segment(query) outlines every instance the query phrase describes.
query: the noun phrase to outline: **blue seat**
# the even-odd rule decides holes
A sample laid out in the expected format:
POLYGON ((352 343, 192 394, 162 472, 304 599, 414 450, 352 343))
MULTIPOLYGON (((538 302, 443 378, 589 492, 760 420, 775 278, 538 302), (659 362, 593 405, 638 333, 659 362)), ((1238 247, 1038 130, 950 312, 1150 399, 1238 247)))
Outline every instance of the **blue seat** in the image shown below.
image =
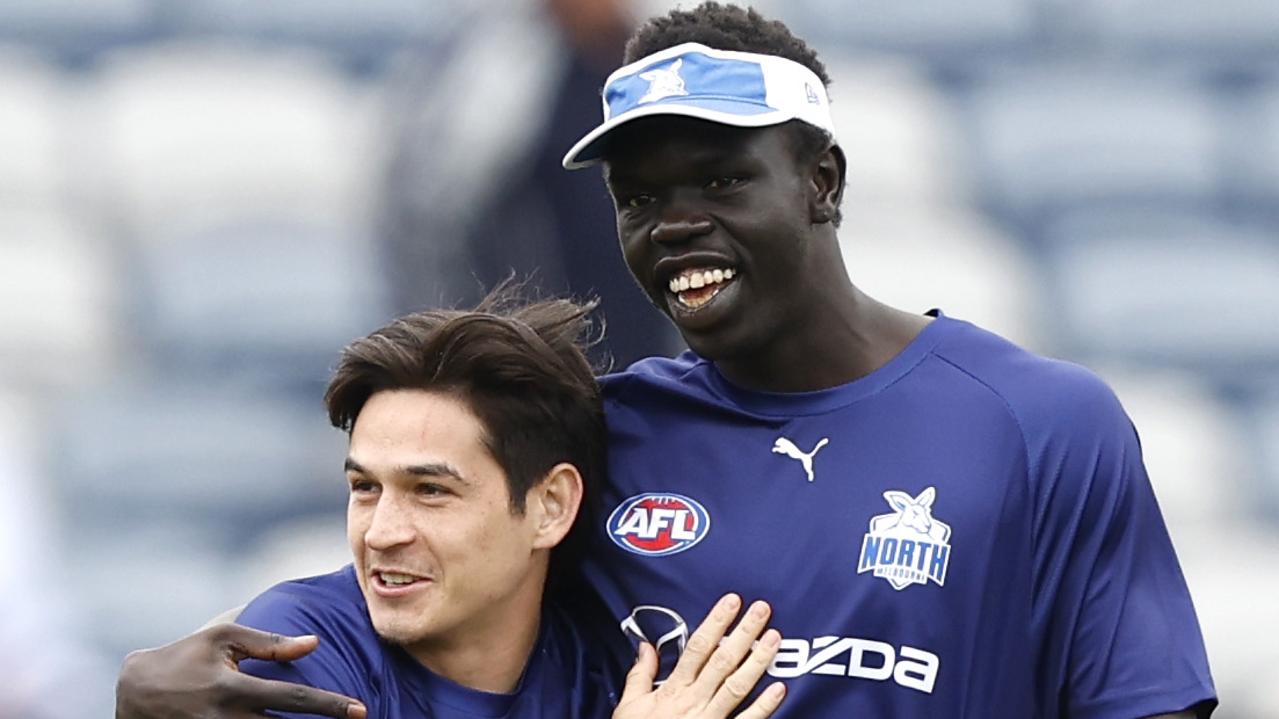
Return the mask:
POLYGON ((1023 218, 1094 203, 1162 201, 1172 205, 1208 203, 1220 190, 1217 123, 1211 102, 1199 88, 1178 78, 1118 73, 1113 67, 1085 70, 1029 71, 991 77, 963 102, 974 166, 986 201, 998 211, 1023 218))
POLYGON ((6 0, 0 3, 0 40, 32 44, 81 60, 86 56, 121 42, 135 41, 149 36, 154 29, 152 0, 96 0, 87 3, 76 0, 6 0))
POLYGON ((76 542, 66 564, 67 575, 76 577, 78 590, 91 598, 84 608, 85 638, 92 642, 112 665, 117 666, 130 650, 162 645, 195 631, 210 619, 247 599, 234 591, 237 568, 234 556, 226 552, 216 540, 175 522, 138 524, 121 521, 113 528, 71 532, 67 539, 76 542))
POLYGON ((1265 0, 1217 0, 1209 4, 1198 0, 1083 0, 1070 4, 1082 24, 1087 26, 1097 39, 1110 48, 1157 55, 1161 59, 1184 59, 1194 55, 1200 61, 1227 60, 1233 58, 1250 59, 1279 58, 1279 4, 1265 0))
POLYGON ((215 32, 316 45, 342 52, 353 52, 364 55, 385 55, 409 43, 421 44, 436 38, 464 14, 465 4, 457 1, 373 0, 353 3, 342 0, 274 0, 267 2, 252 0, 162 0, 166 13, 181 30, 193 33, 215 32))
POLYGON ((1088 357, 1112 357, 1192 368, 1227 380, 1246 372, 1279 371, 1279 324, 1269 319, 1268 309, 1279 305, 1279 244, 1275 227, 1251 226, 1211 215, 1177 214, 1161 209, 1150 211, 1081 212, 1054 222, 1045 233, 1045 256, 1049 259, 1058 325, 1074 351, 1088 357))
POLYGON ((1240 95, 1230 107, 1235 129, 1224 138, 1228 154, 1226 165, 1228 169, 1231 195, 1251 212, 1279 219, 1279 82, 1274 82, 1255 91, 1240 95))
POLYGON ((140 527, 160 521, 187 526, 220 538, 228 548, 250 541, 265 523, 326 508, 342 506, 346 493, 341 466, 346 441, 342 433, 329 427, 318 394, 308 403, 264 392, 261 388, 199 376, 172 377, 154 373, 81 394, 55 414, 51 446, 57 449, 49 460, 59 496, 71 526, 82 528, 140 527))
POLYGON ((840 0, 809 0, 779 8, 779 15, 790 27, 816 47, 843 47, 846 51, 867 50, 905 51, 930 56, 972 56, 996 51, 1023 49, 1035 40, 1040 21, 1039 4, 1033 0, 936 0, 926 3, 896 2, 892 0, 861 0, 853 4, 840 0))
POLYGON ((374 253, 367 241, 289 222, 251 221, 198 232, 147 248, 144 263, 145 287, 138 293, 143 330, 161 363, 177 369, 242 378, 255 377, 271 385, 312 386, 325 381, 340 349, 353 339, 374 329, 386 320, 374 253))

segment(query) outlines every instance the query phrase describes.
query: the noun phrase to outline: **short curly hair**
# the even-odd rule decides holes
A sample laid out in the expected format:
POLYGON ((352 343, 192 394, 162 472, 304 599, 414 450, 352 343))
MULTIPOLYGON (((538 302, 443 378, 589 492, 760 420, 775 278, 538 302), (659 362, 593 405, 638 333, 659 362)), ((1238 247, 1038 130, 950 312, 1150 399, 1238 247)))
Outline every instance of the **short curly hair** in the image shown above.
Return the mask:
POLYGON ((796 36, 780 21, 766 19, 754 9, 724 4, 710 0, 689 11, 673 10, 666 15, 652 18, 637 29, 626 44, 624 62, 628 64, 661 50, 688 42, 695 42, 721 50, 749 52, 779 56, 794 61, 812 70, 827 87, 831 82, 824 66, 813 49, 796 36))
MULTIPOLYGON (((779 21, 767 19, 755 10, 708 0, 692 10, 672 10, 668 14, 651 18, 636 30, 626 44, 624 62, 628 64, 664 49, 688 42, 696 42, 716 49, 774 55, 794 61, 808 68, 829 88, 831 81, 824 65, 805 41, 795 36, 786 25, 779 21)), ((802 165, 813 161, 834 144, 834 139, 827 131, 801 121, 790 121, 797 162, 802 165)), ((834 222, 837 227, 842 217, 837 207, 834 222)))

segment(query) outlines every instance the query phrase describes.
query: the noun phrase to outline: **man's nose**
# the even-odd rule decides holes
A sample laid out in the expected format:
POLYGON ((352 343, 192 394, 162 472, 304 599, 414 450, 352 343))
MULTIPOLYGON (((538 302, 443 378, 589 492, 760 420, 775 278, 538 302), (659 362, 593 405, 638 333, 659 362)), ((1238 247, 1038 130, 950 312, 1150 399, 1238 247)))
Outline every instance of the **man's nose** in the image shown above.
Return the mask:
POLYGON ((365 543, 370 549, 383 550, 413 542, 414 534, 413 526, 409 519, 409 512, 396 498, 383 495, 374 510, 370 524, 365 533, 365 543))
POLYGON ((675 193, 661 211, 657 222, 650 231, 650 240, 662 244, 677 244, 687 242, 697 237, 708 234, 713 231, 714 225, 710 217, 699 207, 693 198, 682 196, 683 193, 675 193))

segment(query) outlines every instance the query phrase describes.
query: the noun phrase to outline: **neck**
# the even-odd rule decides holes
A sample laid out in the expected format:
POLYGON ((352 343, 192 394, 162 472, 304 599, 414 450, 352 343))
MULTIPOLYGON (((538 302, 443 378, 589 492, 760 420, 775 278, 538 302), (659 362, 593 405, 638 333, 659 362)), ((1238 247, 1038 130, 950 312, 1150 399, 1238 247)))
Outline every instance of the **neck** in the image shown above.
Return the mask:
POLYGON ((405 646, 407 652, 433 673, 468 688, 494 693, 511 693, 516 689, 534 648, 540 627, 542 593, 545 582, 545 566, 539 577, 488 611, 474 617, 445 637, 428 640, 405 646))
POLYGON ((796 330, 742 356, 715 360, 716 367, 729 380, 740 387, 769 392, 800 392, 821 390, 847 383, 867 375, 886 364, 909 344, 931 319, 925 316, 911 314, 888 306, 864 294, 849 282, 830 285, 839 288, 820 297, 816 306, 807 308, 810 319, 795 323, 796 330))

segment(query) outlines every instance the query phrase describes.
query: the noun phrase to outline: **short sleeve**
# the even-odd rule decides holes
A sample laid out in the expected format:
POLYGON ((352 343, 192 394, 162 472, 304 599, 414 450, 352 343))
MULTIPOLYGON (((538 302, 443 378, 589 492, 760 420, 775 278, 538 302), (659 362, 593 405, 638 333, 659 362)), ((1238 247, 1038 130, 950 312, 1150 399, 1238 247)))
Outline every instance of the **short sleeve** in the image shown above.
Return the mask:
POLYGON ((1111 391, 1094 376, 1073 377, 1069 390, 1041 423, 1042 431, 1028 436, 1035 504, 1035 580, 1034 617, 1045 646, 1037 680, 1042 697, 1057 698, 1057 715, 1074 719, 1133 719, 1198 707, 1210 711, 1216 702, 1201 633, 1183 574, 1144 467, 1137 433, 1111 391))
MULTIPOLYGON (((305 685, 349 696, 370 705, 368 678, 371 673, 370 659, 352 638, 349 622, 340 612, 332 611, 314 597, 292 593, 283 585, 268 591, 248 604, 236 620, 239 624, 257 629, 293 636, 313 634, 319 638, 319 644, 313 652, 293 662, 277 662, 248 659, 240 663, 241 670, 247 674, 263 678, 305 685)), ((282 717, 311 717, 315 715, 279 712, 282 717)))

